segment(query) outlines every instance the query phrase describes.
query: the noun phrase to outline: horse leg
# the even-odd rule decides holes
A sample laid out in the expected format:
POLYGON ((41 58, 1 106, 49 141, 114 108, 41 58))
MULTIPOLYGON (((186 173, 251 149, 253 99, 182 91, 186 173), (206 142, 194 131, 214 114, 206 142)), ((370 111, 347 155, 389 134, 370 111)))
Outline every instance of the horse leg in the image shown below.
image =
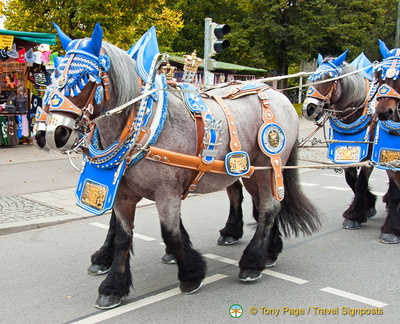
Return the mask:
MULTIPOLYGON (((270 240, 268 244, 267 258, 266 259, 265 268, 270 268, 275 266, 278 255, 282 252, 283 246, 283 244, 279 227, 278 219, 276 217, 274 223, 274 224, 271 230, 270 240)), ((255 202, 253 199, 253 215, 254 219, 258 222, 259 218, 259 213, 255 202)))
POLYGON ((220 230, 220 236, 217 242, 220 245, 232 245, 237 243, 239 239, 243 237, 243 219, 242 204, 243 200, 242 185, 239 179, 235 183, 228 187, 226 189, 230 202, 230 207, 228 219, 225 225, 225 227, 220 230))
MULTIPOLYGON (((394 178, 390 178, 389 183, 389 189, 387 194, 387 198, 388 214, 384 224, 381 228, 381 234, 379 238, 379 242, 387 244, 393 244, 400 243, 400 209, 399 211, 400 203, 400 189, 394 178)), ((400 177, 396 173, 395 177, 400 177)))
POLYGON ((250 242, 246 247, 239 262, 240 271, 239 274, 239 279, 243 281, 255 281, 261 277, 261 271, 265 268, 271 240, 272 229, 274 225, 276 217, 280 210, 280 203, 276 200, 272 198, 269 173, 260 171, 257 175, 253 175, 251 179, 243 179, 243 183, 250 194, 253 198, 253 215, 256 214, 258 219, 256 230, 250 242))
POLYGON ((122 194, 120 189, 117 195, 116 201, 114 205, 115 219, 115 232, 113 245, 114 249, 113 257, 111 266, 106 278, 101 284, 99 288, 99 294, 94 307, 101 309, 108 309, 117 307, 121 302, 121 298, 128 295, 132 282, 132 277, 130 267, 130 254, 132 247, 132 231, 134 220, 136 205, 142 198, 136 197, 130 197, 129 201, 126 195, 122 194))
POLYGON ((366 222, 368 217, 370 217, 376 214, 375 204, 376 202, 376 196, 372 194, 368 186, 368 181, 374 167, 361 167, 358 177, 355 168, 349 168, 349 170, 345 172, 347 182, 352 189, 355 195, 351 204, 347 210, 343 214, 344 220, 342 224, 342 228, 347 229, 358 229, 361 227, 361 223, 366 222))
POLYGON ((206 271, 206 264, 203 258, 199 252, 193 249, 188 234, 184 228, 180 216, 180 209, 181 203, 180 196, 168 197, 165 196, 160 199, 156 199, 156 204, 160 219, 162 236, 167 248, 173 255, 176 258, 178 267, 178 278, 180 282, 180 288, 183 293, 188 294, 196 292, 201 287, 206 271))
POLYGON ((108 232, 104 243, 100 249, 94 253, 91 257, 91 265, 87 270, 90 275, 101 275, 106 274, 109 270, 111 266, 113 258, 114 250, 114 242, 116 227, 116 216, 113 208, 111 215, 108 232))
POLYGON ((275 218, 274 224, 271 230, 270 239, 268 246, 267 257, 265 264, 265 268, 270 268, 275 266, 278 256, 282 251, 283 247, 283 243, 281 235, 279 228, 278 218, 275 218))

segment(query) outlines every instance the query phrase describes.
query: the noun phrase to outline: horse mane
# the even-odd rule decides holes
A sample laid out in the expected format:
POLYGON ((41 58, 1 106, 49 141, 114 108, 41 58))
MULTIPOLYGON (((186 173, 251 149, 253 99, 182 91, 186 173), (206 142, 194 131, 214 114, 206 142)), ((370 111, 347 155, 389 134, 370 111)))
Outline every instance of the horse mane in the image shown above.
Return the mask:
MULTIPOLYGON (((331 105, 338 109, 342 110, 346 108, 353 107, 357 107, 363 104, 366 98, 367 92, 366 83, 364 77, 359 73, 354 73, 341 79, 340 78, 342 93, 338 101, 331 105)), ((341 75, 345 75, 352 72, 356 71, 356 68, 352 66, 345 62, 343 68, 341 75)))
MULTIPOLYGON (((138 96, 140 91, 140 87, 138 75, 136 71, 136 61, 129 56, 125 51, 107 42, 103 42, 103 48, 111 63, 108 73, 110 84, 109 88, 110 96, 110 100, 104 110, 109 110, 118 106, 122 105, 138 96)), ((129 112, 129 109, 125 110, 129 112)))

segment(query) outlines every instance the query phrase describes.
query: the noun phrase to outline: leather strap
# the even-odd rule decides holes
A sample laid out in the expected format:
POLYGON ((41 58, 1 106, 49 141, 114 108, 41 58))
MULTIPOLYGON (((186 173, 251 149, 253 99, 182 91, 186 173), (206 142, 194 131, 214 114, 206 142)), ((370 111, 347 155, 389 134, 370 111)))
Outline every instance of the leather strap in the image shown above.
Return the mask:
MULTIPOLYGON (((214 160, 214 163, 210 164, 203 164, 200 156, 189 155, 163 149, 156 147, 150 146, 145 158, 172 166, 184 168, 198 171, 203 173, 208 172, 220 174, 227 174, 225 168, 225 162, 221 160, 214 160)), ((255 169, 254 166, 251 166, 249 172, 242 176, 247 178, 251 177, 255 169)))
MULTIPOLYGON (((203 148, 203 141, 205 124, 204 117, 204 113, 200 112, 194 114, 195 120, 196 129, 197 145, 196 156, 199 156, 202 148, 203 148)), ((195 191, 197 184, 200 180, 206 171, 200 170, 201 168, 205 170, 211 167, 204 167, 208 164, 204 164, 203 160, 201 157, 199 167, 194 170, 198 170, 194 172, 190 184, 184 191, 181 197, 182 201, 187 197, 189 193, 195 191)), ((214 163, 210 163, 212 164, 208 166, 210 166, 214 163)))
POLYGON ((222 97, 215 95, 211 96, 220 106, 223 110, 225 114, 227 120, 229 132, 230 132, 230 147, 231 151, 238 151, 241 149, 241 145, 239 139, 235 122, 231 111, 222 98, 222 97))
MULTIPOLYGON (((271 187, 273 196, 279 201, 282 201, 284 197, 284 187, 282 171, 282 164, 280 154, 271 154, 263 149, 264 154, 271 158, 271 167, 272 165, 271 174, 271 187)), ((258 132, 260 132, 269 124, 275 122, 274 117, 273 111, 270 109, 270 105, 268 99, 267 94, 261 90, 262 91, 257 92, 263 107, 263 112, 262 116, 264 123, 258 132)), ((260 148, 263 148, 263 145, 259 142, 260 148)), ((258 137, 260 141, 260 134, 258 137)))

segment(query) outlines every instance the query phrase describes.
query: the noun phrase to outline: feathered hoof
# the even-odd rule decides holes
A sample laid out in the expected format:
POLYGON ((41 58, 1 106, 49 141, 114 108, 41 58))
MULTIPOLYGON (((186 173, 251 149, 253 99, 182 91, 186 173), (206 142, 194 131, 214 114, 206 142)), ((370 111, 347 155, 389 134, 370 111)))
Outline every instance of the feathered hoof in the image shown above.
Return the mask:
POLYGON ((379 238, 378 241, 385 244, 396 244, 400 243, 400 237, 395 235, 395 234, 386 233, 382 233, 379 238))
POLYGON ((361 223, 357 221, 353 220, 345 219, 342 224, 342 228, 344 229, 355 230, 360 228, 361 227, 361 223))
POLYGON ((177 264, 177 261, 173 254, 166 253, 162 258, 163 259, 161 259, 163 263, 168 264, 177 264))
POLYGON ((368 210, 367 215, 368 218, 375 216, 377 212, 375 208, 373 207, 372 207, 368 210))
POLYGON ((95 276, 102 275, 103 275, 109 272, 110 269, 111 268, 103 265, 91 264, 91 265, 87 270, 88 274, 95 276))
POLYGON ((97 299, 95 305, 96 308, 103 310, 111 309, 116 307, 120 305, 121 303, 121 297, 119 296, 113 295, 107 296, 109 295, 104 295, 100 294, 97 299))
POLYGON ((237 243, 238 241, 238 240, 232 237, 228 236, 220 236, 218 240, 217 241, 218 245, 232 245, 237 243))
POLYGON ((262 274, 260 270, 242 269, 241 270, 239 274, 239 279, 244 282, 250 282, 255 281, 261 278, 262 276, 262 274))
POLYGON ((276 264, 276 260, 268 259, 267 259, 265 264, 265 268, 271 268, 275 266, 276 264))
POLYGON ((197 280, 199 281, 181 282, 180 283, 180 289, 182 293, 187 294, 192 294, 196 292, 201 288, 203 281, 204 280, 197 280))

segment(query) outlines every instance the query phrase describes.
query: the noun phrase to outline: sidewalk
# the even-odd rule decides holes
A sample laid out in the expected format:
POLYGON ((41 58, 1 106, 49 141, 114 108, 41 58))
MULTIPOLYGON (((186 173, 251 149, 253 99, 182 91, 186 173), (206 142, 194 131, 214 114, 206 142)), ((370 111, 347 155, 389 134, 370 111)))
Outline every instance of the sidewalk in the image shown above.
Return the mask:
MULTIPOLYGON (((56 190, 47 190, 33 193, 14 195, 2 196, 0 191, 0 235, 8 234, 52 225, 96 216, 84 210, 76 205, 75 187, 71 188, 56 190)), ((21 145, 14 148, 0 148, 0 167, 11 163, 18 164, 31 163, 42 161, 55 161, 66 158, 65 155, 55 152, 44 153, 32 145, 21 145)), ((326 148, 304 148, 300 150, 299 165, 308 165, 318 162, 329 162, 326 157, 326 148)), ((314 124, 300 117, 300 130, 299 139, 305 138, 309 134, 316 128, 314 124)), ((144 199, 139 203, 138 208, 155 203, 144 199)), ((72 158, 74 164, 78 164, 82 160, 78 155, 72 158)), ((319 130, 312 138, 323 138, 322 130, 319 130)), ((311 169, 301 169, 301 172, 307 172, 311 169)))

